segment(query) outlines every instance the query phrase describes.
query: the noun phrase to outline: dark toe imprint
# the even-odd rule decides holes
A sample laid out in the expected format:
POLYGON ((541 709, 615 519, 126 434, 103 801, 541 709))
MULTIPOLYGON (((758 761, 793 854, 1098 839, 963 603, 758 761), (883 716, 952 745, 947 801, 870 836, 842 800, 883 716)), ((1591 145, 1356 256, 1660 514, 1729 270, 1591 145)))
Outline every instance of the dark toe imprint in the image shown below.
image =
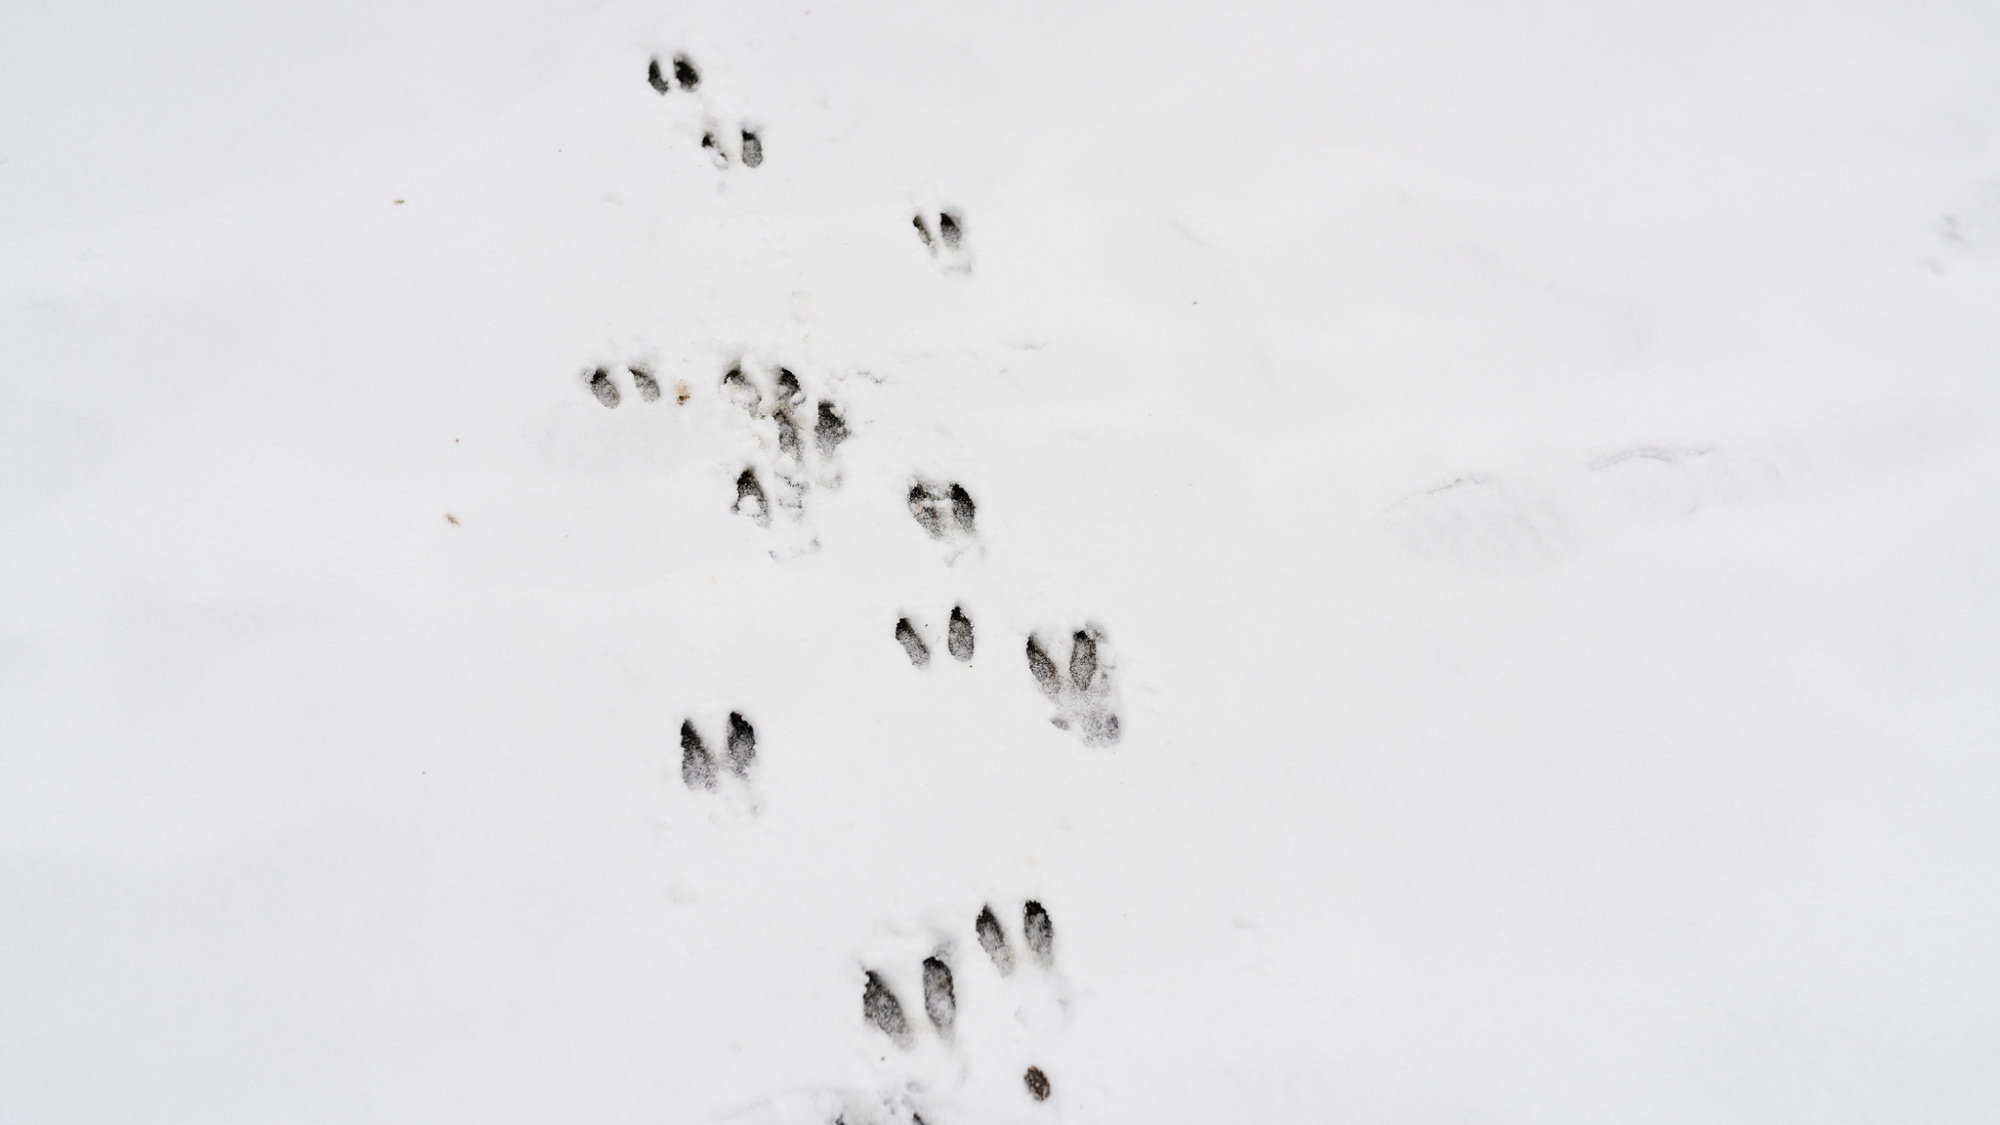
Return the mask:
POLYGON ((907 617, 898 620, 894 633, 895 638, 903 647, 913 666, 920 668, 926 667, 931 659, 928 648, 907 617))
POLYGON ((776 394, 779 404, 786 409, 803 403, 805 396, 799 380, 795 374, 788 369, 780 367, 778 371, 776 382, 776 394))
POLYGON ((910 488, 907 501, 911 514, 932 538, 943 539, 952 530, 965 535, 974 534, 976 506, 970 494, 962 485, 955 483, 943 487, 919 481, 910 488), (949 528, 944 519, 947 509, 952 520, 949 528))
POLYGON ((1100 654, 1102 636, 1092 628, 1073 632, 1067 677, 1060 672, 1057 664, 1036 636, 1030 635, 1025 647, 1027 663, 1040 691, 1059 707, 1051 722, 1058 728, 1075 732, 1089 746, 1100 747, 1113 745, 1120 739, 1120 722, 1113 709, 1110 670, 1104 666, 1100 654))
POLYGON ((948 626, 948 650, 952 656, 962 662, 970 662, 974 653, 974 635, 972 623, 960 607, 954 607, 951 613, 948 626))
POLYGON ((608 370, 598 367, 589 377, 589 386, 593 394, 602 405, 608 408, 616 408, 620 403, 621 397, 616 385, 612 382, 608 370))
POLYGON ((949 494, 953 518, 963 532, 970 534, 974 532, 975 505, 969 493, 960 485, 955 483, 950 486, 949 494))
POLYGON ((700 82, 700 74, 689 58, 685 55, 676 55, 673 60, 673 67, 675 78, 681 88, 689 90, 697 88, 700 82))
POLYGON ((722 381, 725 395, 742 408, 754 415, 758 412, 761 406, 761 393, 745 376, 739 363, 724 374, 722 381))
POLYGON ((769 507, 767 497, 752 468, 745 468, 739 476, 737 482, 737 499, 731 510, 749 516, 761 524, 769 522, 769 507))
POLYGON ((1053 699, 1061 694, 1062 686, 1060 674, 1055 663, 1042 648, 1034 637, 1030 636, 1026 643, 1026 656, 1031 671, 1044 694, 1053 699))
POLYGON ((750 766, 754 763, 756 752, 756 739, 754 727, 738 712, 732 712, 729 717, 726 750, 727 761, 732 772, 739 778, 746 777, 750 766))
POLYGON ((817 447, 821 457, 831 457, 838 445, 851 435, 832 403, 823 400, 818 403, 815 437, 817 447))
POLYGON ((899 1002, 878 973, 869 970, 866 975, 863 999, 863 1014, 868 1023, 880 1030, 899 1046, 906 1049, 912 1045, 913 1038, 899 1002))
POLYGON ((717 784, 714 759, 690 721, 684 721, 679 735, 683 752, 681 772, 684 783, 690 790, 713 790, 717 784))
POLYGON ((1090 690, 1097 673, 1096 641, 1089 633, 1080 630, 1074 633, 1069 666, 1069 673, 1072 686, 1079 692, 1090 690))
POLYGON ((922 976, 926 1013, 933 1025, 943 1034, 950 1035, 954 1023, 956 1008, 952 974, 949 967, 941 958, 934 956, 923 961, 922 976))
POLYGON ((1044 907, 1038 901, 1030 900, 1024 906, 1024 939, 1038 962, 1045 967, 1051 965, 1053 960, 1053 930, 1050 918, 1044 907))
POLYGON ((997 917, 990 906, 983 907, 975 922, 975 934, 980 945, 993 962, 998 972, 1003 976, 1011 974, 1014 966, 1013 953, 997 917))
POLYGON ((763 161, 763 146, 758 135, 744 129, 741 133, 741 160, 746 167, 757 168, 763 161))
POLYGON ((642 399, 648 402, 658 401, 661 396, 661 390, 658 383, 649 371, 641 367, 627 367, 642 399))

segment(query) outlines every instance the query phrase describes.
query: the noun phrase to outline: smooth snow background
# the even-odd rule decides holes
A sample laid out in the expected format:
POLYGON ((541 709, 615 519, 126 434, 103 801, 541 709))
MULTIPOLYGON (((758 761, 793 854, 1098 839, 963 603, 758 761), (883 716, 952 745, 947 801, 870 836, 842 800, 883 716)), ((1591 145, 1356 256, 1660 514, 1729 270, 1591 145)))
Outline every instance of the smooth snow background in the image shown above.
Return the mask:
POLYGON ((1972 5, 781 6, 60 5, 8 13, 0 69, 0 1119, 44 1121, 690 1121, 770 1115, 920 1079, 934 1121, 1969 1121, 2000 1112, 1996 716, 1994 372, 2000 356, 2000 16, 1972 5), (850 411, 839 485, 766 532, 727 511, 734 473, 768 452, 715 384, 734 357, 787 366, 850 411), (1099 752, 1052 728, 1019 654, 1023 635, 1093 622, 1107 631, 1126 738, 1099 752), (858 1012, 863 967, 887 970, 911 1005, 916 959, 955 939, 966 1028, 956 1051, 887 1052, 858 1012), (969 950, 972 914, 1030 896, 1055 916, 1061 973, 1021 1010, 969 950), (689 714, 714 737, 731 707, 757 722, 763 756, 750 788, 697 797, 679 785, 675 728, 689 714), (981 543, 951 564, 901 507, 911 474, 964 481, 980 501, 981 543), (979 659, 911 670, 889 633, 902 613, 938 628, 961 600, 979 628, 979 659), (644 357, 694 398, 602 410, 577 372, 644 357), (962 208, 973 271, 956 276, 923 255, 910 214, 962 208), (759 128, 766 164, 718 171, 695 148, 705 117, 759 128), (685 48, 704 69, 702 97, 653 94, 644 60, 685 48), (1026 1060, 1048 1069, 1058 1096, 1036 1107, 1012 1079, 1026 1060))

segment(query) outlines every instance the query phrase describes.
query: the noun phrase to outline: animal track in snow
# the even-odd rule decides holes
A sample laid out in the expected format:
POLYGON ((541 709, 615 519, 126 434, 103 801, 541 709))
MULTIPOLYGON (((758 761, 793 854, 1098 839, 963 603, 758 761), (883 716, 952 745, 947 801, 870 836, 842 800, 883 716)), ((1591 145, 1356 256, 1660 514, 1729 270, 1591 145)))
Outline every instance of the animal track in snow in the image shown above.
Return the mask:
POLYGON ((675 54, 671 60, 670 71, 663 67, 659 57, 655 56, 650 60, 648 68, 648 81, 654 90, 663 95, 670 93, 677 83, 681 90, 692 91, 700 85, 699 71, 685 54, 675 54))
POLYGON ((1102 649, 1102 634, 1094 628, 1086 627, 1073 632, 1066 673, 1060 668, 1038 636, 1031 635, 1025 645, 1028 667, 1041 691, 1058 709, 1051 721, 1057 728, 1075 732, 1087 746, 1109 746, 1120 738, 1120 723, 1115 711, 1110 669, 1102 649))
MULTIPOLYGON (((716 759, 690 719, 683 722, 680 729, 680 742, 682 750, 681 777, 688 790, 703 792, 715 791, 718 779, 716 759)), ((740 712, 731 712, 728 718, 723 767, 736 778, 746 780, 756 757, 756 739, 754 727, 740 712)))
POLYGON ((736 498, 731 511, 747 516, 762 527, 769 527, 771 520, 769 500, 753 468, 745 467, 736 480, 736 498))
POLYGON ((727 168, 734 158, 747 168, 758 168, 764 161, 764 151, 761 136, 746 127, 735 128, 733 139, 729 129, 712 127, 705 130, 700 141, 701 148, 709 154, 712 161, 718 168, 727 168))
POLYGON ((978 955, 962 959, 960 935, 938 933, 927 956, 912 951, 863 971, 860 1015, 867 1036, 891 1049, 878 1057, 890 1080, 877 1092, 851 1092, 821 1101, 845 1125, 934 1122, 939 1125, 1012 1119, 1060 1093, 1049 1072, 1050 1037, 1066 1023, 1065 987, 1055 970, 1055 934, 1049 913, 1040 902, 1030 900, 1021 907, 1020 936, 1031 972, 1024 973, 1005 925, 990 904, 982 907, 973 923, 973 938, 993 971, 982 972, 978 955))
POLYGON ((913 215, 912 224, 923 246, 946 272, 969 272, 971 265, 970 251, 966 245, 963 221, 959 213, 947 209, 938 211, 934 223, 923 211, 913 215))
MULTIPOLYGON (((703 119, 700 146, 718 168, 726 168, 734 161, 754 170, 764 162, 764 142, 757 127, 741 122, 727 127, 720 125, 707 97, 700 97, 703 119)), ((675 54, 669 64, 663 64, 660 56, 654 55, 648 62, 647 80, 652 89, 664 97, 677 91, 694 92, 701 86, 701 74, 687 54, 675 54)))
MULTIPOLYGON (((969 663, 973 657, 975 643, 972 623, 961 606, 954 606, 948 620, 944 638, 947 651, 960 663, 969 663)), ((913 666, 921 669, 929 665, 931 657, 930 646, 909 617, 903 617, 895 624, 894 637, 904 649, 913 666)))
POLYGON ((766 454, 762 463, 745 467, 738 473, 733 510, 768 527, 775 510, 784 510, 795 520, 803 517, 806 494, 816 485, 835 489, 841 481, 837 449, 852 435, 839 406, 829 398, 819 398, 810 414, 813 419, 810 444, 801 421, 809 398, 798 376, 788 368, 778 366, 771 375, 771 389, 766 392, 739 361, 727 370, 721 380, 722 395, 746 414, 766 454))
MULTIPOLYGON (((608 408, 617 408, 625 398, 609 366, 599 366, 585 371, 581 377, 587 388, 600 404, 608 408)), ((629 364, 624 369, 641 401, 656 402, 662 397, 660 386, 648 367, 638 364, 629 364)), ((687 401, 684 391, 678 396, 680 403, 687 401)))
POLYGON ((907 494, 907 504, 912 516, 932 539, 955 543, 970 539, 975 535, 976 505, 970 493, 961 485, 955 482, 943 485, 919 479, 912 484, 907 494))

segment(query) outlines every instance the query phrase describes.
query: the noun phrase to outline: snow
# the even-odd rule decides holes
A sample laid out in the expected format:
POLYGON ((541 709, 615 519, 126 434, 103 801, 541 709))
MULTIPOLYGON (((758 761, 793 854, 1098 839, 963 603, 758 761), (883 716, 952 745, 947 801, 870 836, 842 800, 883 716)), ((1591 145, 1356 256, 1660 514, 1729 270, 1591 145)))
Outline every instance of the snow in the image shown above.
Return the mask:
POLYGON ((0 953, 0 1121, 630 1122, 1627 1121, 1973 1121, 2000 1112, 2000 933, 1994 375, 2000 354, 2000 17, 1958 4, 799 5, 58 5, 14 13, 0 51, 0 953), (707 793, 681 783, 681 723, 720 756, 732 711, 755 724, 757 760, 707 793), (1099 635, 1100 678, 1044 695, 1024 656, 1034 634, 1064 673, 1074 632, 1099 635), (977 520, 931 537, 907 505, 913 483, 966 488, 977 520), (862 1017, 868 972, 894 991, 913 1031, 906 1051, 862 1017), (789 466, 772 409, 779 367, 800 381, 803 456, 789 466), (948 1038, 924 1017, 922 962, 951 965, 958 1017, 948 1038), (990 905, 1020 964, 1003 977, 973 934, 990 905), (746 467, 770 490, 768 527, 730 509, 746 467), (646 67, 684 52, 700 86, 656 93, 646 67), (811 438, 818 401, 834 403, 851 436, 825 455, 811 438), (1054 920, 1050 965, 1023 944, 1027 901, 1054 920), (948 654, 952 608, 975 624, 973 660, 948 654), (754 417, 721 384, 737 363, 760 392, 754 417), (958 248, 917 237, 947 212, 964 223, 958 248), (920 670, 893 635, 905 617, 930 648, 920 670), (607 410, 588 385, 600 367, 622 394, 607 410))

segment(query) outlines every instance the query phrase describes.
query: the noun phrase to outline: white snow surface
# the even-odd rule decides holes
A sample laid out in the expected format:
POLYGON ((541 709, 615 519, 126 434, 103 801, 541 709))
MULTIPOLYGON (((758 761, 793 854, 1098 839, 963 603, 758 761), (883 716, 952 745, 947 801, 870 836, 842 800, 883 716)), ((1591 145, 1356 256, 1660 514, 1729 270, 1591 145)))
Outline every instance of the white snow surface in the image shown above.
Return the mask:
POLYGON ((0 1112, 4 1122, 1290 1122, 1964 1122, 2000 1120, 2000 584, 2000 66, 2000 12, 1953 2, 1075 3, 78 3, 14 9, 0 51, 0 1112), (807 460, 766 527, 730 509, 745 467, 776 490, 775 371, 844 413, 850 439, 807 460), (1023 646, 1097 629, 1115 745, 1056 728, 1023 646), (710 794, 683 785, 678 727, 690 719, 715 751, 731 710, 755 723, 758 760, 710 794), (962 484, 978 502, 974 534, 930 539, 904 502, 917 480, 962 484), (918 964, 937 953, 954 967, 959 1019, 949 1039, 924 1020, 918 964), (866 972, 898 994, 914 1035, 906 1051, 862 1019, 866 972), (1002 978, 972 936, 990 903, 1022 963, 1002 978), (1047 968, 1020 944, 1023 902, 1045 904, 1057 939, 1047 968), (656 93, 645 65, 682 52, 701 70, 699 89, 656 93), (958 214, 964 242, 928 253, 911 221, 958 214), (720 383, 739 361, 767 404, 753 419, 720 383), (954 604, 976 624, 971 663, 944 652, 954 604), (915 669, 891 633, 907 615, 933 656, 915 669), (600 365, 623 394, 606 410, 585 383, 600 365))

